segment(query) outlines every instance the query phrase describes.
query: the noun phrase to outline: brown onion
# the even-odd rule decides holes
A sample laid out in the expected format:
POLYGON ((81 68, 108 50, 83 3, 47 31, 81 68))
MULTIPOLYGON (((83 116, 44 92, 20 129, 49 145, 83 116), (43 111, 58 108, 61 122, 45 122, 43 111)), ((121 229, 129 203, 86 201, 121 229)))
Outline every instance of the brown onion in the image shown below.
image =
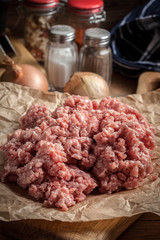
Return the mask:
POLYGON ((87 96, 91 99, 103 98, 109 95, 109 88, 107 83, 100 75, 90 72, 76 72, 69 80, 66 84, 64 88, 64 92, 68 92, 68 93, 76 95, 87 96))
POLYGON ((41 70, 35 67, 28 64, 15 64, 13 60, 8 57, 5 57, 5 58, 1 64, 0 65, 3 68, 5 68, 5 70, 1 76, 0 79, 1 82, 10 82, 18 84, 40 90, 44 91, 48 91, 48 82, 45 76, 41 70))

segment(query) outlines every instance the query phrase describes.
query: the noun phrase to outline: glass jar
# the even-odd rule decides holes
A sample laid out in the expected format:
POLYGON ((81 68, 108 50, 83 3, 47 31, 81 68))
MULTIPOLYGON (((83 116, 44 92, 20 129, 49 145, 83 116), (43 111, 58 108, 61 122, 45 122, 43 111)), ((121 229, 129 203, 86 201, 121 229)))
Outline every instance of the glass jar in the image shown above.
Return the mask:
POLYGON ((91 0, 93 1, 87 0, 68 0, 67 4, 67 8, 66 15, 60 17, 59 22, 62 23, 64 22, 69 25, 73 27, 76 31, 76 35, 75 40, 77 44, 79 49, 83 44, 83 39, 84 31, 89 28, 94 27, 103 27, 102 23, 104 23, 106 19, 106 13, 104 10, 104 4, 102 0, 91 0))
POLYGON ((60 5, 61 5, 63 9, 65 9, 68 1, 66 0, 60 0, 60 5))
MULTIPOLYGON (((59 0, 59 11, 58 18, 61 19, 62 19, 64 14, 66 14, 66 12, 67 0, 59 0)), ((57 21, 57 24, 65 24, 67 23, 63 23, 59 21, 57 21)))
POLYGON ((77 69, 78 61, 78 52, 77 47, 74 41, 75 37, 75 30, 71 27, 67 25, 56 25, 52 27, 50 31, 49 40, 45 62, 45 68, 46 70, 50 88, 51 92, 52 90, 63 91, 65 84, 70 78, 77 69))
POLYGON ((24 33, 25 45, 26 47, 35 58, 38 61, 42 63, 44 62, 44 57, 48 41, 49 29, 50 31, 51 26, 55 25, 56 23, 56 19, 58 10, 59 0, 26 0, 24 1, 24 5, 26 12, 26 20, 24 29, 24 33))
POLYGON ((111 81, 112 71, 112 54, 111 49, 109 45, 110 37, 110 32, 104 29, 98 28, 90 28, 85 31, 84 36, 84 45, 81 49, 80 52, 79 71, 86 72, 91 72, 96 73, 103 77, 110 86, 111 81))

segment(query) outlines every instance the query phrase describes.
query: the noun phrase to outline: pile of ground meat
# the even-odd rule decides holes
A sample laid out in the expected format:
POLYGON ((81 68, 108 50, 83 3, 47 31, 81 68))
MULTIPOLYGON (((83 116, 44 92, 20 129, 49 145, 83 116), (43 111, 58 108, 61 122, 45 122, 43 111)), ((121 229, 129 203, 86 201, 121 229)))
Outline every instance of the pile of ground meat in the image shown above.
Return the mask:
POLYGON ((51 112, 46 105, 41 105, 35 104, 30 107, 24 116, 21 117, 21 127, 12 134, 8 135, 8 141, 1 148, 5 155, 6 163, 1 178, 1 182, 14 182, 28 191, 29 195, 35 199, 43 202, 45 206, 57 207, 66 210, 70 207, 83 200, 96 188, 102 193, 111 193, 126 189, 131 189, 135 188, 152 172, 153 168, 151 158, 151 150, 155 148, 154 129, 142 115, 135 109, 123 103, 119 100, 108 97, 102 100, 98 103, 86 97, 78 96, 69 96, 65 101, 63 105, 51 112))

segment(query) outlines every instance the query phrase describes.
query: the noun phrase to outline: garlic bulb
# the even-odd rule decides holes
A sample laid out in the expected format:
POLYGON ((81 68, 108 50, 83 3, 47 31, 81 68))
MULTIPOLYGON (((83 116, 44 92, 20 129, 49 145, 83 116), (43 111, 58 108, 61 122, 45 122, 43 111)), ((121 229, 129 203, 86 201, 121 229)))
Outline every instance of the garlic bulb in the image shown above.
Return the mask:
POLYGON ((109 95, 109 88, 107 83, 100 75, 90 72, 76 72, 69 80, 66 84, 64 88, 64 92, 68 92, 68 93, 76 95, 87 96, 91 99, 103 98, 109 95))

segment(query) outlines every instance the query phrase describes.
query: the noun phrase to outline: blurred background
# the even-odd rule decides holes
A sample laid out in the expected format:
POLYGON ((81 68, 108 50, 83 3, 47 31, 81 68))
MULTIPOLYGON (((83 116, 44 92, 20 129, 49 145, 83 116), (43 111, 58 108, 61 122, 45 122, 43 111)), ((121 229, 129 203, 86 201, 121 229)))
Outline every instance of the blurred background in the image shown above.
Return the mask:
MULTIPOLYGON (((121 21, 124 16, 132 10, 142 4, 148 2, 145 0, 134 0, 130 1, 126 0, 120 1, 122 0, 104 0, 104 8, 106 12, 107 16, 106 27, 106 29, 111 30, 114 25, 115 25, 120 21, 121 21)), ((7 26, 11 31, 16 29, 17 36, 18 34, 21 35, 22 33, 23 32, 18 32, 18 28, 17 30, 16 28, 18 24, 19 28, 19 29, 23 29, 24 25, 24 23, 21 15, 21 4, 22 0, 12 0, 9 5, 8 11, 7 22, 7 26)))

